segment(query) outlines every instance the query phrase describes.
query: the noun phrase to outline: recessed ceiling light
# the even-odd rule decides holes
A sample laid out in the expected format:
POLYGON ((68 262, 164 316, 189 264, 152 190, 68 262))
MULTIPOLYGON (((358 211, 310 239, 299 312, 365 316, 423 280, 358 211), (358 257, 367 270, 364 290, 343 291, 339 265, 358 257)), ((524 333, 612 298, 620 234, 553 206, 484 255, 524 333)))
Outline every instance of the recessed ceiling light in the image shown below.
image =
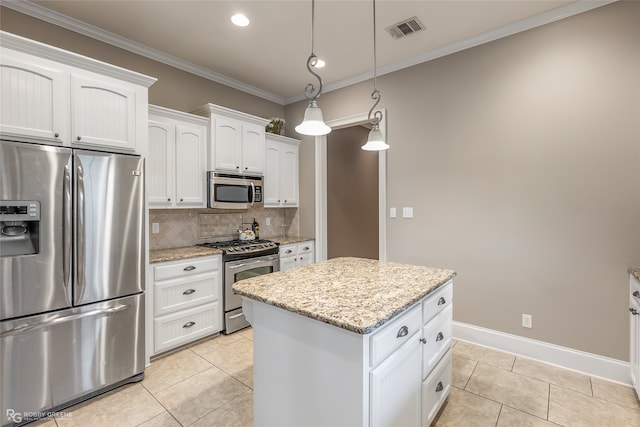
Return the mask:
POLYGON ((244 15, 240 13, 236 14, 231 17, 231 22, 237 26, 243 27, 248 26, 250 22, 248 18, 244 15))
POLYGON ((316 58, 315 63, 314 63, 311 65, 315 68, 322 68, 326 65, 325 61, 319 58, 316 58))

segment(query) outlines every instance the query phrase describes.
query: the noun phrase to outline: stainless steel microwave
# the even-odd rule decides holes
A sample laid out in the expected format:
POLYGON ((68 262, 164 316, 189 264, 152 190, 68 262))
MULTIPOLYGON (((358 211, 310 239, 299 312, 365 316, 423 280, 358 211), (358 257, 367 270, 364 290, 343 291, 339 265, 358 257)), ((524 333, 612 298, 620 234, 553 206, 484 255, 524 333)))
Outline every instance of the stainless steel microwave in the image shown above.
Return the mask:
POLYGON ((263 176, 252 176, 221 173, 210 171, 207 172, 208 204, 208 208, 229 209, 247 209, 253 207, 263 207, 263 176))

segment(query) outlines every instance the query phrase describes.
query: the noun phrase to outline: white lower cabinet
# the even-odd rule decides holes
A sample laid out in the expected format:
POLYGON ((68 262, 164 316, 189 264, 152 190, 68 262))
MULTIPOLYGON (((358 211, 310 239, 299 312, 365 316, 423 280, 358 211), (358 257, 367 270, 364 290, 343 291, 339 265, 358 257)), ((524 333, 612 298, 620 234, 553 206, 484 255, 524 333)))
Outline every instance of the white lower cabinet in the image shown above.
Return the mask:
POLYGON ((315 249, 314 241, 304 241, 306 242, 291 244, 281 245, 279 249, 280 259, 280 271, 284 271, 312 264, 315 262, 315 249))
POLYGON ((217 256, 153 264, 154 285, 153 326, 154 348, 153 353, 156 354, 214 333, 222 331, 221 269, 221 258, 217 256))
POLYGON ((636 392, 637 397, 640 398, 640 281, 632 275, 630 278, 630 351, 631 376, 632 384, 636 392))

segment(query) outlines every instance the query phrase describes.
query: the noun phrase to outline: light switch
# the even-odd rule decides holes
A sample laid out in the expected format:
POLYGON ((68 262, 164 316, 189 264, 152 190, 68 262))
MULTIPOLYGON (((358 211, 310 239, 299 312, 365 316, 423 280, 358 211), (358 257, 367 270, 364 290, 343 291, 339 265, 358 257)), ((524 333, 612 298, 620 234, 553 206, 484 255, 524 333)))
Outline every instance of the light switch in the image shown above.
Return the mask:
POLYGON ((389 212, 390 218, 396 218, 397 214, 396 212, 396 208, 394 207, 390 207, 390 214, 389 212))
POLYGON ((413 208, 411 207, 403 207, 403 218, 413 218, 413 208))
POLYGON ((152 223, 152 233, 154 234, 158 234, 159 232, 159 223, 152 223))

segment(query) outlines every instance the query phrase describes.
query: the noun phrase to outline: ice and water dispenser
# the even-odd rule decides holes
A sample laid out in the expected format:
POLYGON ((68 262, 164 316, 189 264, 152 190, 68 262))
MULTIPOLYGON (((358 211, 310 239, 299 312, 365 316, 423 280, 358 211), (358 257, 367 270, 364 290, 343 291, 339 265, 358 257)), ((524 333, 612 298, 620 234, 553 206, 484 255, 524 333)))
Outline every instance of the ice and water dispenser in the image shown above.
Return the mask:
POLYGON ((10 201, 2 200, 0 203, 0 256, 4 257, 26 255, 39 253, 40 201, 10 201))

